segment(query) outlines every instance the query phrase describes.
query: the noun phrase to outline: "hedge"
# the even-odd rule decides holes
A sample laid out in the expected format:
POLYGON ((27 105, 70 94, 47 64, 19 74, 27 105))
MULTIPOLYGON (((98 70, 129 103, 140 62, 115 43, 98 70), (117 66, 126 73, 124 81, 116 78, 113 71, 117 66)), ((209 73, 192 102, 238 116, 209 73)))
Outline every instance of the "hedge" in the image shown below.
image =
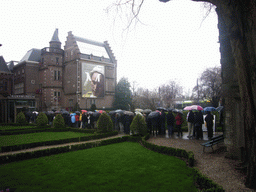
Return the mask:
POLYGON ((25 134, 29 133, 44 132, 61 132, 70 131, 75 132, 90 133, 94 133, 95 131, 96 130, 86 129, 82 129, 66 128, 50 128, 50 126, 45 126, 38 128, 39 127, 32 128, 20 129, 4 130, 0 130, 0 135, 12 135, 25 134))
MULTIPOLYGON (((116 131, 114 132, 113 132, 102 134, 96 134, 92 136, 88 136, 72 138, 63 139, 55 140, 40 142, 36 142, 32 143, 24 144, 9 146, 2 146, 0 150, 2 152, 17 151, 26 149, 33 148, 41 146, 45 146, 62 144, 75 142, 86 141, 90 140, 99 139, 111 136, 117 135, 119 133, 116 131)), ((57 130, 59 130, 58 128, 57 130)))
MULTIPOLYGON (((76 151, 105 145, 129 141, 136 142, 140 141, 145 147, 150 149, 154 151, 174 156, 182 157, 188 159, 189 166, 194 166, 194 155, 192 151, 186 152, 185 150, 168 147, 162 146, 158 146, 154 144, 146 142, 149 138, 149 134, 142 138, 138 136, 125 136, 117 138, 103 140, 101 141, 87 143, 72 145, 61 147, 47 149, 31 152, 21 153, 10 155, 0 156, 0 164, 3 164, 18 161, 35 158, 57 154, 64 153, 72 151, 76 151)), ((199 191, 206 192, 224 192, 225 190, 220 186, 201 174, 197 168, 194 168, 195 182, 198 185, 199 191)), ((108 135, 111 133, 107 133, 108 135)))

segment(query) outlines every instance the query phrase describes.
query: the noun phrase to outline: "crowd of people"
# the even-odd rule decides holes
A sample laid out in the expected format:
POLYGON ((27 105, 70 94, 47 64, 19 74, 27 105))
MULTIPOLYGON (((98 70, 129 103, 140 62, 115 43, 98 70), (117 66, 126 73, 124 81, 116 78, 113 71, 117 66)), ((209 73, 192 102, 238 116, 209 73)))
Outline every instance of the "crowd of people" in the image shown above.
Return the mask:
MULTIPOLYGON (((182 129, 182 125, 184 121, 183 114, 181 111, 175 111, 169 110, 166 114, 166 110, 162 109, 151 112, 145 113, 138 113, 143 116, 147 125, 148 133, 152 134, 161 135, 166 135, 166 124, 167 126, 168 134, 170 138, 173 136, 175 128, 176 129, 178 138, 183 136, 182 129)), ((81 112, 77 111, 74 113, 70 113, 66 111, 62 112, 46 112, 47 118, 48 116, 49 125, 52 125, 54 119, 57 113, 61 113, 64 119, 66 126, 71 127, 83 129, 87 128, 92 129, 96 128, 96 123, 101 113, 97 112, 89 112, 82 110, 81 112)), ((204 119, 202 111, 195 111, 190 110, 187 114, 186 120, 188 127, 188 138, 203 139, 203 133, 202 126, 205 122, 207 128, 208 134, 209 139, 213 137, 213 122, 214 118, 211 112, 207 112, 207 114, 204 119)), ((136 113, 120 110, 116 110, 108 113, 113 123, 114 130, 122 132, 126 134, 130 134, 130 126, 134 117, 136 113)), ((38 113, 34 112, 32 113, 25 113, 26 118, 28 122, 36 123, 35 122, 38 113)))

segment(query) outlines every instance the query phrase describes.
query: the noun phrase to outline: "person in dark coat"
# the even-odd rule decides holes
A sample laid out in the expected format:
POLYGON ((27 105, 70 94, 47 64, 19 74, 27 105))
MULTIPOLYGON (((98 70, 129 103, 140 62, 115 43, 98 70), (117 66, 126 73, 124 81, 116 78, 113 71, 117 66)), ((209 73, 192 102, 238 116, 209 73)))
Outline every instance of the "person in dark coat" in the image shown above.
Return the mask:
POLYGON ((152 134, 152 125, 151 120, 152 119, 148 118, 148 114, 146 115, 146 119, 147 129, 149 134, 152 134))
POLYGON ((126 134, 130 134, 130 129, 131 119, 131 115, 125 114, 123 118, 124 120, 124 133, 126 134))
POLYGON ((210 111, 208 111, 206 116, 205 119, 208 133, 208 137, 210 140, 213 136, 213 122, 214 118, 210 111))
POLYGON ((167 123, 168 133, 169 137, 173 135, 173 130, 174 126, 175 118, 171 110, 169 110, 167 115, 166 116, 167 123))
POLYGON ((202 112, 196 112, 194 118, 194 126, 196 139, 203 139, 202 125, 204 122, 202 112))
POLYGON ((166 121, 166 115, 164 111, 165 110, 161 110, 160 122, 161 130, 160 128, 161 132, 160 134, 165 135, 166 133, 165 123, 166 121))
POLYGON ((84 112, 82 115, 82 127, 84 130, 87 126, 88 122, 87 113, 84 112))
POLYGON ((183 135, 182 132, 181 126, 183 122, 183 119, 181 114, 179 113, 178 112, 175 118, 176 122, 176 127, 178 131, 177 137, 178 135, 178 137, 183 135))

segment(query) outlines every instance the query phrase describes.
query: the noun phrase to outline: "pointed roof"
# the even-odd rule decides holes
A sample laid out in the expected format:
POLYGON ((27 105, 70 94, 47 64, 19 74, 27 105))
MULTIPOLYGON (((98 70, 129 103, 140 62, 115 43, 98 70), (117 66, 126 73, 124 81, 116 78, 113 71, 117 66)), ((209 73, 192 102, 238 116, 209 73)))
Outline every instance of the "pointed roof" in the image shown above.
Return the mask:
POLYGON ((3 72, 10 73, 10 70, 9 70, 7 65, 3 57, 4 56, 0 56, 0 72, 3 72))
POLYGON ((59 38, 58 37, 58 29, 55 29, 55 31, 51 40, 51 42, 60 42, 59 38))
POLYGON ((20 61, 20 62, 25 61, 35 61, 40 62, 41 58, 41 49, 37 49, 33 48, 34 49, 29 50, 25 55, 20 61))

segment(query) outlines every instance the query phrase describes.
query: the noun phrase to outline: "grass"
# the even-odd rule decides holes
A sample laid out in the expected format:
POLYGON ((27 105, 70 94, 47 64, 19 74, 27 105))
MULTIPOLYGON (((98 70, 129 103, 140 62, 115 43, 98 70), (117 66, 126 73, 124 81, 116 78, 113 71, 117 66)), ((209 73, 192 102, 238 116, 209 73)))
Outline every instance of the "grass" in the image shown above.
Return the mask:
POLYGON ((9 146, 37 142, 47 141, 63 139, 79 137, 93 135, 93 134, 86 133, 70 132, 41 132, 39 133, 34 133, 18 135, 14 135, 0 136, 0 146, 9 146))
POLYGON ((17 189, 16 192, 21 191, 98 191, 144 191, 180 191, 186 191, 193 192, 197 190, 194 184, 192 169, 186 166, 185 162, 177 158, 157 153, 144 148, 138 143, 125 142, 123 143, 115 144, 79 151, 45 157, 7 164, 0 166, 0 190, 8 187, 17 189))
POLYGON ((8 131, 12 130, 23 129, 36 128, 36 127, 34 124, 33 126, 31 125, 29 126, 0 126, 0 130, 4 130, 8 131))

